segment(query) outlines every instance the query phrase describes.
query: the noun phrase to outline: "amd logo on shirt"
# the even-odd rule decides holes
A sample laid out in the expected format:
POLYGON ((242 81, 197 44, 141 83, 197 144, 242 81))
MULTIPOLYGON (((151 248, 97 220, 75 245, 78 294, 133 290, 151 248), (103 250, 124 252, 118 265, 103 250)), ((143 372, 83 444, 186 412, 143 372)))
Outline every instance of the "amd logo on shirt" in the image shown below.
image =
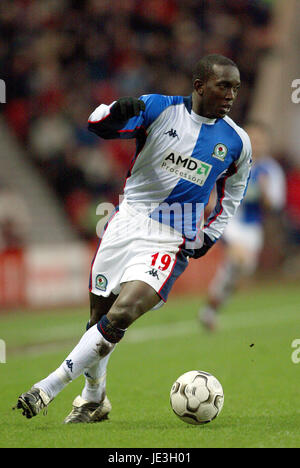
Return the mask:
POLYGON ((160 167, 164 170, 178 177, 193 183, 200 186, 203 186, 207 179, 212 167, 212 165, 203 162, 195 158, 191 157, 184 156, 175 151, 169 151, 164 154, 162 163, 160 167))

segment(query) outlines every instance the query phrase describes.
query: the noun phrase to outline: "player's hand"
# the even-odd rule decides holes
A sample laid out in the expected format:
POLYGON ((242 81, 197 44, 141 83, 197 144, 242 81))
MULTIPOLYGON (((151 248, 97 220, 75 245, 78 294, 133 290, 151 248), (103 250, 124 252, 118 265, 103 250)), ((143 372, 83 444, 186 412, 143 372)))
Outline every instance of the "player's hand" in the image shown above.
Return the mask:
POLYGON ((126 121, 134 116, 138 116, 140 112, 145 110, 145 103, 141 100, 131 97, 124 97, 117 100, 113 105, 110 110, 111 115, 114 119, 122 121, 126 121))
POLYGON ((196 259, 200 258, 205 255, 208 251, 214 244, 214 243, 206 233, 204 233, 204 241, 202 247, 198 249, 195 249, 192 258, 196 259))

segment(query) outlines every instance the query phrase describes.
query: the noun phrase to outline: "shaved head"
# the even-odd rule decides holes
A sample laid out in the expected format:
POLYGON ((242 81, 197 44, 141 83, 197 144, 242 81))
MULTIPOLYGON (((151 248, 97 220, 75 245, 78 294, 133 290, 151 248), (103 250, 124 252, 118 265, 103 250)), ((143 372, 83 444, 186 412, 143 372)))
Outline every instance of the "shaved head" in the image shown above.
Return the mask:
POLYGON ((193 71, 192 78, 193 84, 197 78, 199 81, 206 82, 214 73, 214 65, 229 66, 234 67, 238 69, 237 65, 230 59, 224 56, 216 54, 211 54, 203 57, 195 66, 193 71))

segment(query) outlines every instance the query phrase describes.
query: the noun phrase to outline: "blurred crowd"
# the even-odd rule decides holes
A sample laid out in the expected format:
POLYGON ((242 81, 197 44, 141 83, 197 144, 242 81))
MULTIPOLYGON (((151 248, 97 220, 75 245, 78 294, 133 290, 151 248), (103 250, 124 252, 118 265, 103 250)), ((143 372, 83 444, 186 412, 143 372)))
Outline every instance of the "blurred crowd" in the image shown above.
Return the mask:
POLYGON ((4 181, 0 180, 0 251, 10 251, 24 247, 27 241, 30 228, 31 218, 26 202, 21 195, 4 181))
POLYGON ((192 89, 191 70, 200 57, 209 53, 218 53, 228 56, 238 64, 242 76, 243 86, 231 117, 243 126, 255 84, 258 59, 271 49, 274 42, 273 30, 270 26, 272 0, 112 0, 0 0, 0 70, 7 84, 7 103, 4 108, 6 120, 26 149, 28 156, 44 175, 63 204, 70 219, 82 237, 88 239, 95 237, 96 207, 102 200, 117 203, 134 149, 134 141, 103 141, 86 131, 88 115, 101 103, 109 103, 121 96, 154 93, 189 95, 192 89))
POLYGON ((117 203, 134 149, 133 142, 102 141, 87 132, 87 118, 98 104, 111 102, 121 96, 154 93, 187 95, 191 93, 191 70, 201 56, 216 51, 230 57, 238 63, 243 77, 243 88, 232 117, 241 122, 246 114, 255 80, 254 60, 272 46, 272 35, 268 26, 270 15, 268 3, 250 0, 231 1, 206 0, 114 0, 110 2, 106 0, 0 0, 0 63, 7 85, 6 119, 26 149, 33 163, 38 166, 62 201, 71 220, 84 238, 95 237, 95 206, 103 200, 117 203))

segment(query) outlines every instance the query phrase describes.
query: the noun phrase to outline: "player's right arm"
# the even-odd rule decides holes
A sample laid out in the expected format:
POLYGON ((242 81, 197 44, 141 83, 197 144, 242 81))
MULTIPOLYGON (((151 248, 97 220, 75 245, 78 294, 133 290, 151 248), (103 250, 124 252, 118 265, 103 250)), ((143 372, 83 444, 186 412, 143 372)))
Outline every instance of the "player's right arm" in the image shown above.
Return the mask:
POLYGON ((145 111, 145 104, 142 100, 132 97, 123 97, 109 105, 102 104, 89 116, 88 125, 89 130, 101 137, 107 139, 121 138, 122 131, 128 138, 136 137, 136 133, 141 127, 143 123, 143 111, 145 111), (127 131, 125 130, 126 124, 131 118, 133 121, 127 131))
POLYGON ((115 138, 127 139, 140 137, 143 141, 147 133, 147 129, 156 119, 169 105, 176 104, 180 97, 174 97, 155 94, 143 95, 139 98, 129 97, 121 98, 109 105, 102 104, 96 108, 94 112, 90 115, 88 122, 88 129, 99 136, 105 139, 117 139, 115 138))

